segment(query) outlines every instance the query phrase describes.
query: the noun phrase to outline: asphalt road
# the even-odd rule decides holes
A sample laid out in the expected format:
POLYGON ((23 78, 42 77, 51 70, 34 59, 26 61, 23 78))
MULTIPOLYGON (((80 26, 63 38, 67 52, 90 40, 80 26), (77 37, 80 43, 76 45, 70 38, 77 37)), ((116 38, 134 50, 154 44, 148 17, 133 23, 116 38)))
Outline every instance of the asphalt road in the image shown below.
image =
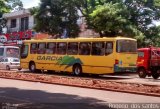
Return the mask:
MULTIPOLYGON (((0 77, 0 103, 7 103, 16 104, 16 108, 15 109, 26 109, 50 109, 54 108, 55 109, 59 109, 63 108, 68 109, 108 109, 111 103, 156 103, 160 103, 160 99, 159 97, 155 97, 139 95, 124 93, 115 92, 98 90, 82 88, 72 87, 47 84, 36 82, 32 82, 20 81, 16 80, 2 79, 0 77)), ((155 108, 155 109, 159 109, 160 108, 160 104, 159 104, 159 108, 155 108)))

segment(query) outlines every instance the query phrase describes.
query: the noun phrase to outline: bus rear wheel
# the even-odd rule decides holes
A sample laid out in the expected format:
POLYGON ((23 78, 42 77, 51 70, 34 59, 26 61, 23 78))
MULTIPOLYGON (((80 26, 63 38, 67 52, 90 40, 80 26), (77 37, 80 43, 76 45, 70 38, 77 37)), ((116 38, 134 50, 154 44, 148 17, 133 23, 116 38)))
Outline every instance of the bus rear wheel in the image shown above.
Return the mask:
POLYGON ((31 63, 30 63, 29 67, 30 71, 34 73, 35 71, 36 73, 36 66, 34 62, 33 62, 31 63))
POLYGON ((140 68, 139 70, 138 68, 138 74, 140 78, 145 78, 147 75, 146 70, 144 68, 140 68))
POLYGON ((73 74, 77 76, 78 76, 82 74, 82 69, 81 65, 77 64, 73 66, 73 74))

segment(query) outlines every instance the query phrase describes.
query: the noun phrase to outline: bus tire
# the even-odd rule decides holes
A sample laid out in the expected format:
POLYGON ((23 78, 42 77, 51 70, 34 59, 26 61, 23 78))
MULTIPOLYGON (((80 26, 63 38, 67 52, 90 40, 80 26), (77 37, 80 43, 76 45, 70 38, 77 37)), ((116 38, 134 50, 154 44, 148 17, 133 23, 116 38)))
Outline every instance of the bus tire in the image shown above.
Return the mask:
POLYGON ((10 68, 7 64, 6 69, 6 70, 10 70, 10 68))
POLYGON ((73 74, 77 76, 80 76, 82 73, 82 68, 80 64, 75 64, 73 67, 73 74))
POLYGON ((29 65, 29 70, 34 73, 36 72, 36 66, 34 62, 31 62, 29 65))
POLYGON ((147 74, 145 69, 143 68, 139 68, 138 70, 138 74, 140 78, 146 78, 147 74))

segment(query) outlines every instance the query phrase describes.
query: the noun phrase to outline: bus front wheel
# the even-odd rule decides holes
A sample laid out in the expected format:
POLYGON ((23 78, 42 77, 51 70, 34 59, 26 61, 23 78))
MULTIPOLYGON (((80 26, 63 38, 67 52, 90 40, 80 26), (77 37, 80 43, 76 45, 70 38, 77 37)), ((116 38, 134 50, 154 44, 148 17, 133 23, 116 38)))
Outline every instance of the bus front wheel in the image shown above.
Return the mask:
POLYGON ((29 68, 31 72, 36 72, 36 67, 34 62, 32 62, 31 64, 30 62, 29 68))
POLYGON ((81 65, 77 64, 73 66, 73 74, 77 76, 78 76, 82 74, 82 69, 81 65))
POLYGON ((139 70, 138 68, 138 74, 140 78, 145 78, 147 75, 146 70, 144 68, 140 68, 139 70))

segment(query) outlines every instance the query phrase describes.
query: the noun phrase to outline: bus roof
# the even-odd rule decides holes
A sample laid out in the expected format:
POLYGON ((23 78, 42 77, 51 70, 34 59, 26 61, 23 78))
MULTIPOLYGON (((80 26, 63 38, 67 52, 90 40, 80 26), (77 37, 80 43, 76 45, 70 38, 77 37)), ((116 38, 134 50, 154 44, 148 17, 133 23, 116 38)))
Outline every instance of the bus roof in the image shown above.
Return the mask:
POLYGON ((29 42, 27 43, 32 42, 45 42, 43 41, 52 42, 72 42, 77 41, 75 42, 88 41, 106 41, 104 40, 108 41, 123 40, 131 40, 136 41, 136 39, 123 37, 115 37, 107 38, 109 37, 104 37, 102 38, 73 38, 59 39, 38 39, 24 40, 24 42, 29 42))

